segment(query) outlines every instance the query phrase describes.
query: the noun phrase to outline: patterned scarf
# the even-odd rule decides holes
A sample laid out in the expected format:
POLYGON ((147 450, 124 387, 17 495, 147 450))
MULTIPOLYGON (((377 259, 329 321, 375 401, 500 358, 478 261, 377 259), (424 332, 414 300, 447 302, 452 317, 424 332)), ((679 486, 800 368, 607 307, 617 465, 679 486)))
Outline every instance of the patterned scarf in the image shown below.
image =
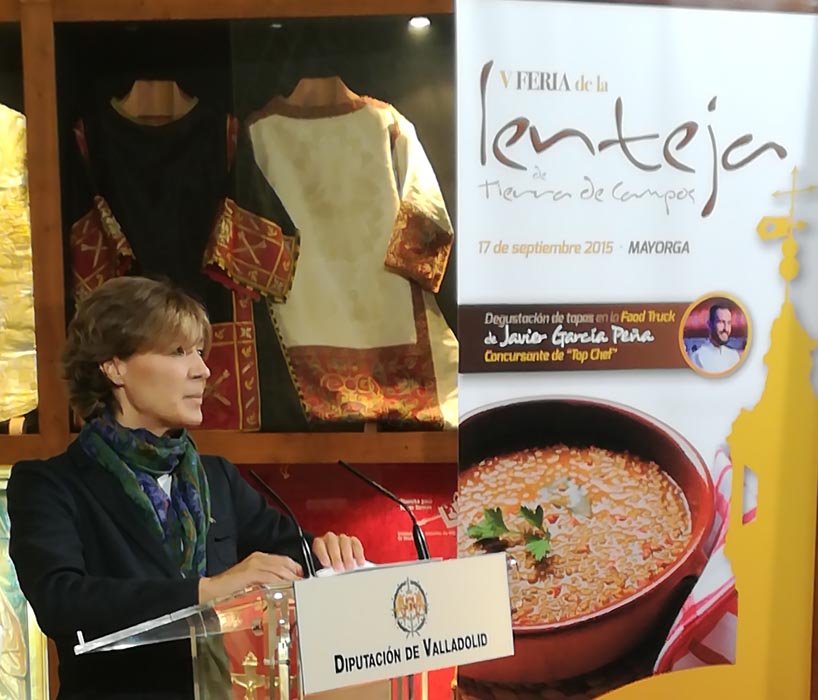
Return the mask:
POLYGON ((169 555, 184 577, 203 576, 206 570, 206 541, 210 520, 210 496, 208 483, 196 449, 187 432, 183 430, 179 435, 158 437, 146 429, 131 430, 120 425, 107 413, 85 424, 79 436, 79 442, 85 452, 119 481, 128 497, 138 506, 145 519, 161 538, 169 555), (172 476, 170 498, 158 484, 157 477, 168 474, 172 476))

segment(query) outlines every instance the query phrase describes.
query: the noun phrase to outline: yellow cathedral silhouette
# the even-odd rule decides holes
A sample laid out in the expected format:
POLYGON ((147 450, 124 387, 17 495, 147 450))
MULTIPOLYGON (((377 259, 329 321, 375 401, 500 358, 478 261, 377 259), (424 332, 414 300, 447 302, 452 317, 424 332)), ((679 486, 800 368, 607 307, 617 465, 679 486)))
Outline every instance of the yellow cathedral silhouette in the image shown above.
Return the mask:
POLYGON ((817 190, 815 186, 797 189, 798 169, 792 169, 790 189, 772 193, 776 197, 790 196, 789 215, 763 217, 755 229, 764 241, 781 240, 782 259, 779 269, 787 287, 780 313, 772 325, 770 347, 764 359, 768 371, 763 393, 755 407, 742 410, 734 422, 729 440, 733 467, 730 521, 725 551, 734 568, 739 596, 736 665, 714 666, 650 677, 604 696, 613 700, 807 700, 810 692, 814 564, 818 483, 818 400, 811 384, 812 354, 818 343, 810 337, 798 319, 788 290, 799 272, 797 233, 806 230, 808 223, 794 216, 797 196, 817 190), (742 525, 743 472, 746 466, 758 475, 757 518, 742 525))

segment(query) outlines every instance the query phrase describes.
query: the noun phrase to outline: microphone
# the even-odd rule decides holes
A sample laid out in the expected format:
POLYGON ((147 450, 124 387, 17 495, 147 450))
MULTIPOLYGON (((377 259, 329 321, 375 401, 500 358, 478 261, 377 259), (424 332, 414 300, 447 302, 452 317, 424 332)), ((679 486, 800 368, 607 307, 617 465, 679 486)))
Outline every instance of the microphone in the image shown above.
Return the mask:
POLYGON ((265 492, 271 496, 279 506, 281 506, 294 523, 297 531, 300 542, 305 564, 306 578, 315 577, 316 573, 311 551, 306 537, 295 515, 291 509, 281 497, 253 470, 249 470, 249 474, 255 479, 265 492))
POLYGON ((413 513, 407 504, 390 491, 380 484, 342 460, 338 460, 338 464, 381 493, 385 496, 399 505, 405 510, 411 519, 413 524, 413 538, 418 559, 421 560, 430 560, 430 556, 425 536, 416 519, 413 513))

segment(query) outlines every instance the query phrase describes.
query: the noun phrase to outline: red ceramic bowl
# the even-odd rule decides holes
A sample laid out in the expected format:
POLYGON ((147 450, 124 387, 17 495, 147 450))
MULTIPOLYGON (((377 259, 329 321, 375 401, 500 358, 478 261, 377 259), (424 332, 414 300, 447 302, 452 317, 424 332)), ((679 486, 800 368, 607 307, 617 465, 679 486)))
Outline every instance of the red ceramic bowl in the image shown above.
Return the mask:
POLYGON ((629 407, 599 400, 574 397, 549 397, 494 405, 482 408, 464 417, 459 429, 461 475, 484 458, 524 449, 559 443, 577 447, 592 445, 617 451, 625 451, 656 463, 681 487, 690 509, 692 530, 690 541, 679 559, 659 577, 629 597, 586 615, 550 624, 514 627, 515 655, 511 657, 459 667, 460 673, 475 680, 508 683, 547 683, 578 676, 599 668, 623 656, 654 632, 660 621, 671 615, 693 580, 700 575, 706 562, 704 543, 714 519, 714 489, 705 461, 684 437, 661 421, 629 407))

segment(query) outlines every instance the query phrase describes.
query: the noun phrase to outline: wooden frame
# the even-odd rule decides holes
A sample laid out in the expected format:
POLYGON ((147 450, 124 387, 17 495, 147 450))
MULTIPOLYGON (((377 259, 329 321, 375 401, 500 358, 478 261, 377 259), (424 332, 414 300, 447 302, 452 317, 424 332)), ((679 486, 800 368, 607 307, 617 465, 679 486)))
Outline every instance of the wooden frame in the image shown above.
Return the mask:
POLYGON ((233 0, 229 2, 200 2, 196 0, 163 0, 159 2, 148 0, 118 0, 114 3, 107 0, 54 0, 54 15, 56 21, 97 21, 195 19, 235 19, 281 17, 357 16, 378 15, 452 13, 453 0, 344 0, 311 0, 307 3, 290 0, 233 0))
MULTIPOLYGON (((3 559, 6 567, 0 575, 0 625, 13 627, 10 635, 19 634, 26 649, 26 675, 24 680, 7 675, 0 668, 0 693, 15 700, 40 700, 48 697, 49 681, 48 646, 47 639, 38 628, 35 616, 31 608, 22 596, 8 554, 8 521, 6 509, 5 493, 11 467, 0 467, 0 510, 3 516, 0 525, 3 559), (20 614, 25 614, 25 621, 20 620, 20 614)), ((4 654, 9 652, 4 647, 4 654)))
MULTIPOLYGON (((24 75, 31 77, 24 81, 24 101, 26 106, 31 222, 36 343, 39 398, 39 434, 46 447, 59 450, 67 443, 69 431, 67 398, 59 367, 60 353, 63 345, 65 324, 64 307, 64 281, 61 245, 62 231, 60 194, 54 39, 52 6, 46 2, 23 2, 21 6, 21 20, 24 75)), ((4 452, 0 452, 0 461, 8 461, 4 452)))
POLYGON ((0 22, 15 22, 19 21, 20 15, 20 8, 18 0, 0 0, 0 22))
MULTIPOLYGON (((456 463, 457 437, 455 431, 437 432, 365 433, 244 433, 221 431, 193 431, 193 437, 201 452, 208 454, 221 454, 236 463, 309 463, 334 462, 339 458, 358 463, 456 463)), ((55 442, 40 435, 0 436, 0 460, 7 462, 47 458, 64 450, 73 438, 67 433, 61 442, 55 442)))

